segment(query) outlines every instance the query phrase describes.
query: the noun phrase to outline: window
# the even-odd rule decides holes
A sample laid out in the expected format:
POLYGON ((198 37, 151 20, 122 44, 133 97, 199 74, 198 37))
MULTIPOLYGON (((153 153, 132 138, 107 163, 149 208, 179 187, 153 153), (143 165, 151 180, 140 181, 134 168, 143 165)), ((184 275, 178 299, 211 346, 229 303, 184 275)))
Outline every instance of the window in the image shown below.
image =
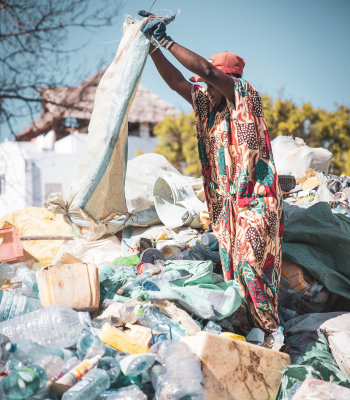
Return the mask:
POLYGON ((0 195, 4 195, 6 192, 6 186, 5 175, 0 175, 0 195))
POLYGON ((52 183, 47 183, 49 184, 45 184, 45 198, 48 199, 49 195, 52 193, 57 193, 62 192, 62 184, 52 183))

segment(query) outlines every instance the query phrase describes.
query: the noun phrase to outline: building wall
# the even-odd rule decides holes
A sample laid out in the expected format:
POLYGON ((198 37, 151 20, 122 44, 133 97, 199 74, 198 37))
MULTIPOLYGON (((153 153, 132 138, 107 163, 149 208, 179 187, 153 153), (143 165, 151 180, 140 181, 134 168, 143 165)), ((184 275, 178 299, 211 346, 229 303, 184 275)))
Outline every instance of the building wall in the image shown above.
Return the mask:
MULTIPOLYGON (((60 192, 64 195, 68 194, 71 182, 79 176, 78 167, 85 143, 88 134, 75 133, 55 142, 54 151, 41 151, 41 146, 34 142, 5 142, 0 145, 0 175, 5 175, 6 190, 5 194, 0 194, 0 218, 8 213, 31 206, 41 207, 47 198, 48 193, 60 192)), ((128 160, 134 159, 138 150, 147 153, 153 152, 157 144, 157 138, 148 136, 145 128, 142 136, 128 136, 128 160)))

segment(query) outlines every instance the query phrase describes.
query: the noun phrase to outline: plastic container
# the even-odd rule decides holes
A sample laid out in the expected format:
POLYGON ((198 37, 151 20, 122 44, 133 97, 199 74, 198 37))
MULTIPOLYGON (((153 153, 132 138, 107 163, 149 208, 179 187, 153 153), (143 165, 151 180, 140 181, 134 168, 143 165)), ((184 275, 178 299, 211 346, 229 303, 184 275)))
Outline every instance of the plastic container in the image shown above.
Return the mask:
POLYGON ((18 344, 9 342, 5 347, 5 351, 9 353, 12 357, 20 361, 25 365, 32 364, 41 359, 47 356, 51 355, 60 357, 65 364, 71 358, 76 356, 76 354, 70 350, 62 349, 58 347, 50 346, 44 346, 37 343, 29 339, 19 342, 18 344))
POLYGON ((24 399, 34 394, 45 387, 48 380, 59 374, 63 366, 63 362, 61 358, 57 356, 47 356, 33 364, 29 365, 22 369, 16 371, 5 377, 2 382, 5 395, 6 395, 9 400, 19 400, 24 399))
POLYGON ((222 327, 214 322, 213 321, 209 321, 203 330, 204 331, 210 332, 216 334, 220 334, 222 331, 222 327))
POLYGON ((39 288, 41 302, 44 308, 57 304, 59 304, 78 311, 93 311, 99 307, 100 295, 100 288, 99 283, 98 270, 96 265, 82 263, 68 264, 54 265, 37 269, 36 276, 39 288))
POLYGON ((88 372, 79 382, 66 392, 62 395, 62 400, 94 400, 106 390, 110 385, 109 377, 106 371, 102 369, 97 368, 88 372))
MULTIPOLYGON (((9 338, 2 334, 0 334, 0 373, 2 372, 7 361, 10 357, 10 354, 5 350, 7 343, 11 342, 10 341, 9 338)), ((0 398, 1 400, 1 396, 0 398)))
POLYGON ((20 238, 20 235, 18 231, 15 227, 4 228, 0 229, 0 238, 2 241, 0 247, 0 261, 4 262, 7 261, 14 261, 23 256, 23 249, 20 238))
POLYGON ((284 342, 284 333, 283 335, 284 328, 281 326, 279 326, 276 331, 270 334, 269 337, 273 340, 275 344, 281 347, 284 342))
POLYGON ((62 255, 56 264, 72 264, 81 263, 83 262, 69 253, 66 252, 62 254, 62 255))
POLYGON ((152 270, 144 272, 140 275, 139 274, 136 278, 132 278, 127 281, 122 287, 118 289, 117 294, 122 296, 126 293, 130 292, 137 287, 141 286, 144 281, 152 276, 161 272, 160 268, 155 268, 152 270))
POLYGON ((106 400, 147 400, 147 397, 145 393, 139 389, 137 385, 132 385, 118 389, 115 389, 115 392, 110 394, 106 397, 106 400))
POLYGON ((205 383, 206 391, 206 400, 226 400, 239 399, 262 400, 273 400, 276 394, 280 384, 284 368, 290 364, 290 358, 287 354, 270 350, 263 347, 240 341, 227 338, 221 335, 217 335, 207 332, 200 332, 193 336, 188 336, 180 340, 187 344, 199 359, 205 383))
POLYGON ((91 321, 89 313, 79 313, 66 307, 60 305, 56 305, 51 307, 38 310, 28 314, 5 321, 0 323, 0 332, 8 337, 12 343, 17 343, 27 339, 31 339, 40 344, 65 348, 73 346, 76 342, 77 338, 84 327, 88 326, 91 321))
POLYGON ((301 266, 295 263, 282 259, 282 263, 281 272, 282 276, 289 281, 289 288, 297 292, 306 292, 306 291, 310 292, 311 288, 315 281, 309 273, 301 266))
MULTIPOLYGON (((147 305, 140 308, 135 308, 135 313, 138 317, 139 322, 144 326, 151 328, 158 324, 165 324, 170 326, 173 339, 175 340, 179 340, 186 335, 186 331, 182 330, 179 325, 160 311, 157 307, 147 305)), ((167 338, 170 339, 169 328, 162 326, 157 327, 157 332, 166 334, 167 338)))
POLYGON ((179 400, 184 398, 188 399, 205 400, 206 394, 203 376, 198 362, 189 347, 185 343, 167 340, 157 343, 150 348, 150 353, 155 353, 166 365, 157 364, 153 366, 150 372, 151 381, 155 389, 157 399, 166 399, 179 400))
POLYGON ((118 350, 133 354, 143 353, 147 353, 149 349, 148 347, 143 345, 134 339, 130 337, 118 329, 113 327, 109 323, 103 324, 103 326, 98 335, 101 340, 106 344, 118 350))
POLYGON ((2 321, 5 321, 26 314, 39 310, 43 308, 39 300, 22 295, 16 294, 11 292, 0 290, 0 327, 2 321))
POLYGON ((126 323, 126 328, 123 332, 127 335, 136 340, 140 343, 148 347, 151 343, 151 331, 152 330, 147 327, 138 324, 132 325, 128 323, 127 325, 126 323))

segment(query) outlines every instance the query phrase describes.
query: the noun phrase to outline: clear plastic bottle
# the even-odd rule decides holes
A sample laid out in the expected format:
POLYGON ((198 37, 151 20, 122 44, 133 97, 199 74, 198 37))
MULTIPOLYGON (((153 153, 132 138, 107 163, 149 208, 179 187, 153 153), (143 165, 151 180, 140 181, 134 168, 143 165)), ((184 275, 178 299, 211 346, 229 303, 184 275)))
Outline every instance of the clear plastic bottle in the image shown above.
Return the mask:
POLYGON ((64 348, 70 347, 74 345, 82 329, 91 323, 90 314, 87 312, 77 312, 61 305, 55 305, 50 307, 41 309, 28 314, 5 321, 0 323, 0 332, 9 337, 11 342, 16 343, 27 339, 31 339, 38 343, 43 345, 54 346, 64 348))
POLYGON ((189 346, 182 342, 172 341, 166 340, 155 344, 150 349, 150 353, 156 353, 160 359, 164 361, 165 365, 158 364, 153 366, 150 373, 151 380, 156 392, 156 399, 168 399, 177 400, 186 398, 189 399, 204 400, 205 396, 204 381, 199 364, 189 346))
POLYGON ((134 310, 137 305, 141 303, 133 301, 126 301, 122 306, 120 310, 121 322, 124 324, 133 324, 137 321, 138 317, 135 315, 134 310))
POLYGON ((284 328, 281 326, 279 326, 276 331, 270 334, 269 336, 274 342, 274 343, 280 347, 281 347, 284 342, 284 333, 283 335, 284 328))
MULTIPOLYGON (((135 307, 135 313, 138 317, 139 322, 144 326, 149 328, 153 328, 156 324, 165 324, 171 326, 171 335, 174 340, 179 340, 186 335, 186 331, 180 328, 179 324, 175 322, 160 311, 157 307, 147 305, 143 307, 135 307)), ((168 328, 160 325, 156 328, 157 332, 161 333, 165 333, 167 338, 170 339, 170 332, 168 328)))
POLYGON ((69 350, 58 348, 60 347, 48 346, 44 346, 37 343, 32 340, 28 339, 18 343, 18 344, 10 342, 6 344, 5 349, 12 357, 20 361, 25 365, 32 364, 46 356, 53 355, 58 356, 62 359, 64 363, 68 360, 76 355, 75 353, 69 350))
POLYGON ((59 374, 63 366, 63 362, 61 358, 57 356, 47 356, 33 364, 29 365, 24 368, 11 373, 3 379, 3 388, 5 394, 9 400, 21 400, 33 395, 34 394, 45 387, 48 380, 59 374))
POLYGON ((23 283, 23 284, 29 288, 30 288, 37 296, 39 292, 35 274, 25 266, 20 266, 17 270, 16 275, 23 283))
POLYGON ((58 400, 57 396, 49 390, 47 389, 42 389, 34 395, 28 398, 28 400, 58 400))
POLYGON ((39 310, 43 309, 43 308, 39 300, 22 295, 18 295, 8 291, 0 290, 0 322, 15 318, 20 316, 26 314, 39 310))
POLYGON ((80 333, 80 334, 77 340, 76 345, 78 352, 79 358, 84 358, 87 354, 89 350, 92 346, 96 346, 105 350, 105 345, 98 336, 93 335, 89 330, 85 329, 80 333))
POLYGON ((107 396, 106 400, 147 400, 147 396, 141 391, 137 385, 132 385, 118 389, 115 389, 111 394, 107 396))
POLYGON ((111 385, 117 381, 120 375, 121 369, 121 368, 118 361, 113 357, 103 357, 97 367, 106 371, 109 377, 111 385))
POLYGON ((5 349, 8 342, 9 344, 10 340, 6 335, 0 334, 0 374, 4 369, 4 367, 7 361, 10 357, 10 356, 6 351, 5 349))
POLYGON ((160 267, 159 269, 155 269, 148 271, 144 272, 136 277, 137 278, 132 278, 127 281, 124 285, 124 286, 119 289, 118 288, 117 294, 119 295, 123 295, 128 292, 132 291, 135 287, 141 286, 144 281, 152 276, 161 272, 161 271, 160 267))
POLYGON ((208 321, 208 322, 203 330, 204 331, 205 331, 216 334, 220 334, 222 331, 222 327, 214 322, 212 321, 208 321))
POLYGON ((146 371, 154 364, 155 360, 155 354, 134 354, 126 356, 120 359, 119 363, 122 371, 124 375, 129 376, 138 376, 146 371))
POLYGON ((0 263, 0 284, 2 284, 5 280, 14 278, 16 275, 16 267, 13 265, 9 264, 5 262, 6 263, 0 263))
POLYGON ((105 370, 96 368, 87 373, 80 381, 66 392, 62 396, 61 400, 94 400, 107 389, 109 388, 110 384, 109 376, 105 370))

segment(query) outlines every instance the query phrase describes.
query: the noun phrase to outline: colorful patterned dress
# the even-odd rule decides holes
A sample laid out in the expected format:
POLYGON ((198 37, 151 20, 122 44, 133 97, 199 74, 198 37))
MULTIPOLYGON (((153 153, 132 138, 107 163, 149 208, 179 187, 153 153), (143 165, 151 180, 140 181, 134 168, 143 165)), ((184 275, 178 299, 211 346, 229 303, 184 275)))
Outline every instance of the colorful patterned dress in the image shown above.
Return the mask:
POLYGON ((277 308, 278 292, 281 268, 281 243, 283 232, 283 202, 275 168, 269 136, 263 112, 262 101, 256 89, 243 79, 233 78, 235 83, 235 106, 224 97, 219 105, 211 105, 206 89, 196 85, 192 85, 192 96, 196 120, 198 147, 206 198, 213 230, 218 239, 220 252, 225 280, 238 279, 248 315, 252 324, 266 331, 275 330, 279 324, 277 308))

